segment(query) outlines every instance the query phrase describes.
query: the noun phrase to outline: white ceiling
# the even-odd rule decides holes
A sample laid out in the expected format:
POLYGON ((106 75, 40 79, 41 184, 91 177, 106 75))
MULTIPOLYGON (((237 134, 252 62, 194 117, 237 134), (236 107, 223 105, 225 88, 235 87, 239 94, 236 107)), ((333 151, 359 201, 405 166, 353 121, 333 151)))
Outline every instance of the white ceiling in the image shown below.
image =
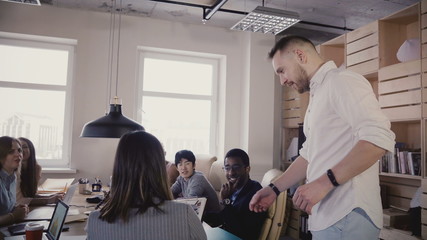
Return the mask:
MULTIPOLYGON (((300 34, 305 36, 318 43, 322 42, 341 34, 345 33, 344 28, 355 29, 373 21, 391 14, 418 2, 420 0, 265 0, 264 5, 266 7, 298 12, 303 21, 310 24, 303 24, 299 23, 293 27, 285 30, 284 34, 300 34), (342 29, 315 26, 309 23, 316 23, 327 25, 335 26, 342 29)), ((218 27, 229 28, 243 18, 244 14, 234 13, 219 11, 213 15, 211 19, 203 23, 203 10, 201 6, 211 7, 217 0, 192 0, 188 1, 176 0, 122 0, 122 6, 125 10, 125 14, 144 17, 148 17, 186 23, 199 24, 204 24, 218 27), (201 7, 194 7, 181 5, 180 3, 187 3, 200 6, 201 7)), ((102 11, 107 12, 111 4, 111 0, 40 0, 42 5, 46 4, 58 7, 81 9, 93 11, 102 11)), ((221 9, 237 11, 243 13, 252 11, 257 6, 263 6, 263 0, 229 0, 221 9)), ((117 0, 118 6, 121 0, 117 0)))

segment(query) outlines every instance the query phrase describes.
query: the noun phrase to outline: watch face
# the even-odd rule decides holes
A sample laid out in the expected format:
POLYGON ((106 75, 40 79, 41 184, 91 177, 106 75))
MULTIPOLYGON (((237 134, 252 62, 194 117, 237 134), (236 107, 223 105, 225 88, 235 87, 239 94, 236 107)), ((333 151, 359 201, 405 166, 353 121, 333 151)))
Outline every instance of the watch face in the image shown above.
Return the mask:
POLYGON ((231 202, 231 200, 227 198, 228 199, 224 199, 224 203, 227 205, 229 205, 231 202))

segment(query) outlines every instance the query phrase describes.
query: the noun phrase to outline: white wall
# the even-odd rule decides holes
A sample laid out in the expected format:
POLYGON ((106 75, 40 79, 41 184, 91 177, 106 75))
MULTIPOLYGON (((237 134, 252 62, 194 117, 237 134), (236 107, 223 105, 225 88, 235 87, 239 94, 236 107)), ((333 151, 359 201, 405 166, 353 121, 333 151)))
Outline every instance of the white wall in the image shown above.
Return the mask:
MULTIPOLYGON (((225 107, 220 115, 223 120, 220 142, 222 146, 218 153, 218 158, 222 160, 224 153, 232 148, 239 147, 249 152, 252 165, 252 177, 259 180, 265 171, 280 164, 280 149, 278 149, 280 138, 275 132, 281 130, 274 118, 280 115, 280 98, 277 97, 280 87, 275 81, 271 65, 266 59, 267 53, 274 43, 274 36, 268 35, 238 32, 206 25, 196 25, 179 23, 140 17, 122 16, 122 27, 119 74, 120 83, 118 95, 123 99, 123 113, 130 118, 136 119, 134 110, 136 105, 135 82, 137 63, 137 46, 143 46, 220 54, 226 57, 224 77, 226 85, 220 87, 225 97, 225 107)), ((98 118, 104 114, 106 97, 106 90, 109 19, 109 14, 44 6, 38 7, 4 2, 0 2, 0 31, 77 39, 76 58, 73 91, 73 103, 71 167, 78 170, 75 178, 100 176, 105 182, 111 173, 115 150, 119 139, 80 138, 81 129, 86 122, 98 118)), ((48 177, 67 177, 71 175, 52 174, 48 177)), ((173 77, 173 72, 166 72, 164 77, 173 77)))

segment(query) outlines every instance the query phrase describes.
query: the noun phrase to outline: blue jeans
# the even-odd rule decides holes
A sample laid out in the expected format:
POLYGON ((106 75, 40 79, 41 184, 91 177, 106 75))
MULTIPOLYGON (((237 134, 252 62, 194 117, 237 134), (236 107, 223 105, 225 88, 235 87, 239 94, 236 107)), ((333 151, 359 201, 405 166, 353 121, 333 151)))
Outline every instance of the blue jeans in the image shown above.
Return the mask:
POLYGON ((355 209, 343 218, 333 225, 323 230, 317 231, 312 231, 313 240, 374 240, 379 240, 380 229, 375 226, 363 209, 359 208, 355 208, 355 209))

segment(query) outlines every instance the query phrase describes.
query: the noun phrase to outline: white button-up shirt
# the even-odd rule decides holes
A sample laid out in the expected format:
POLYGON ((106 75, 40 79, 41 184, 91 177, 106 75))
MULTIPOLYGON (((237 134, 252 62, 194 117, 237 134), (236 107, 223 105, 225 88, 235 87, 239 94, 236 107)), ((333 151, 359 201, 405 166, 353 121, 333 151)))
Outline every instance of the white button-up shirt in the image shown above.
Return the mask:
MULTIPOLYGON (((380 109, 378 102, 370 84, 364 77, 354 72, 338 69, 333 62, 329 61, 321 66, 310 81, 310 99, 304 122, 304 132, 306 139, 300 152, 301 156, 308 161, 307 176, 307 182, 314 181, 342 160, 351 150, 359 140, 364 140, 393 153, 395 135, 390 129, 390 122, 380 109)), ((309 229, 313 231, 323 230, 337 222, 357 207, 362 208, 378 228, 382 228, 382 214, 378 170, 378 162, 361 174, 335 188, 321 201, 313 207, 312 214, 309 218, 309 229)))

